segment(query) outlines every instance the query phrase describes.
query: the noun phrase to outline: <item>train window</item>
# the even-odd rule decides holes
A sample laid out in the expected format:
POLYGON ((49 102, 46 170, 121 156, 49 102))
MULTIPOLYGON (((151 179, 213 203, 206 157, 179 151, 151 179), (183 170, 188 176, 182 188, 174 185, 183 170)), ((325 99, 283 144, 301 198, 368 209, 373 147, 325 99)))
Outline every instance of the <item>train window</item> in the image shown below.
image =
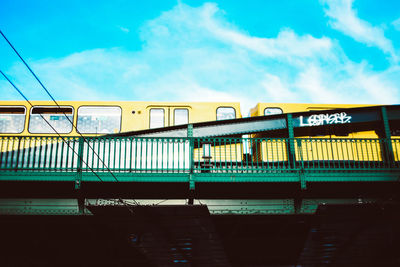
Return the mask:
POLYGON ((29 120, 29 127, 28 129, 30 133, 55 133, 55 131, 58 133, 69 133, 72 131, 73 111, 73 107, 40 107, 36 106, 31 109, 31 114, 29 120))
POLYGON ((282 109, 278 108, 265 108, 264 111, 264 115, 270 115, 281 114, 283 113, 282 109))
POLYGON ((174 112, 174 125, 177 125, 188 124, 189 118, 189 114, 188 109, 175 109, 174 112))
POLYGON ((81 133, 92 134, 101 134, 116 133, 120 132, 121 124, 121 114, 122 112, 120 107, 112 106, 105 107, 95 106, 82 106, 78 108, 77 130, 81 133))
POLYGON ((153 108, 151 109, 150 110, 150 128, 155 128, 164 127, 164 109, 160 108, 153 108))
POLYGON ((26 111, 25 107, 0 107, 0 133, 21 133, 24 129, 24 127, 26 111))
POLYGON ((217 120, 219 120, 234 119, 236 117, 235 110, 233 107, 221 107, 217 108, 217 120))

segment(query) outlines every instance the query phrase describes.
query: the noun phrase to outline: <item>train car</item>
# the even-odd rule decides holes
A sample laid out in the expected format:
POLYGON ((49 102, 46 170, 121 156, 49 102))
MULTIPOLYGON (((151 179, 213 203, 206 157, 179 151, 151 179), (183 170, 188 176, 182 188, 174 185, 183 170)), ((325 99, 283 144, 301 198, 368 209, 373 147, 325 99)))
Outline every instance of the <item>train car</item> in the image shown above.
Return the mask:
POLYGON ((241 118, 240 103, 224 102, 146 102, 120 101, 58 101, 59 107, 50 101, 31 101, 33 108, 25 101, 0 101, 0 136, 52 136, 57 135, 45 120, 47 120, 58 133, 64 136, 79 136, 79 133, 86 136, 93 136, 171 126, 190 123, 217 120, 241 118), (72 126, 71 121, 75 124, 76 129, 72 126))
MULTIPOLYGON (((315 161, 321 160, 342 161, 382 161, 382 153, 380 145, 377 140, 378 136, 375 131, 361 131, 357 132, 335 131, 334 128, 326 127, 323 132, 315 131, 311 128, 307 131, 295 135, 299 144, 295 146, 295 154, 296 160, 315 161), (358 139, 355 141, 347 141, 350 139, 358 139)), ((278 114, 337 109, 340 108, 350 108, 374 106, 365 104, 324 104, 290 103, 258 103, 250 112, 251 116, 265 116, 278 114)), ((263 162, 284 162, 288 160, 287 140, 283 138, 281 139, 270 139, 262 138, 252 146, 255 160, 263 162)), ((252 137, 262 137, 258 133, 252 137)))
MULTIPOLYGON (((57 162, 56 157, 72 168, 77 168, 77 162, 72 161, 71 156, 79 150, 79 136, 93 137, 117 133, 134 131, 208 121, 241 118, 240 103, 224 102, 156 102, 111 101, 58 101, 59 106, 50 101, 31 101, 32 105, 23 101, 0 101, 0 163, 2 167, 12 166, 15 161, 24 162, 26 168, 38 168, 44 164, 44 160, 35 162, 34 158, 52 159, 52 163, 57 162), (24 156, 27 160, 18 159, 16 158, 24 156), (63 136, 63 142, 57 135, 63 136)), ((130 164, 137 170, 148 169, 155 166, 174 169, 188 163, 188 143, 176 140, 169 140, 161 143, 150 139, 132 139, 129 148, 138 154, 122 154, 129 157, 130 164), (175 158, 174 152, 179 152, 182 159, 172 161, 164 160, 170 157, 175 158), (175 166, 173 162, 180 163, 175 166), (185 151, 184 156, 181 151, 185 151)), ((113 137, 102 139, 101 145, 92 139, 85 140, 85 147, 89 145, 94 149, 93 153, 102 157, 109 155, 107 166, 114 168, 120 164, 122 159, 119 153, 128 149, 128 143, 113 137)), ((233 145, 223 150, 219 148, 215 155, 224 159, 237 147, 233 145)), ((97 168, 98 160, 90 154, 83 155, 87 164, 97 168)))

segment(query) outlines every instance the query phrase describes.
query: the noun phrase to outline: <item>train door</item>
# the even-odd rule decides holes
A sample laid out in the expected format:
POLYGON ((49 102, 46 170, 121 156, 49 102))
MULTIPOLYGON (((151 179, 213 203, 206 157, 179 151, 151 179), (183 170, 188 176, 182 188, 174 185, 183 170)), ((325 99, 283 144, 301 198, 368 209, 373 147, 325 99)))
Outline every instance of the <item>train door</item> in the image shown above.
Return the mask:
POLYGON ((189 120, 190 116, 190 106, 148 106, 149 122, 149 129, 156 128, 165 127, 178 125, 187 124, 191 121, 189 120))

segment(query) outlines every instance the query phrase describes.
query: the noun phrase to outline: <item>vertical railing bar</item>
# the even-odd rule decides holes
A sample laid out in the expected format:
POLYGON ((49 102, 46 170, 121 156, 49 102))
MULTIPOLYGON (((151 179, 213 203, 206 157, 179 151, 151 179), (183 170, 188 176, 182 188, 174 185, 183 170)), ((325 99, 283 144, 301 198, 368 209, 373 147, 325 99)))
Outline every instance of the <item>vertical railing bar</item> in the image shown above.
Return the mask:
MULTIPOLYGON (((242 172, 247 172, 247 169, 249 157, 247 156, 246 156, 242 165, 242 172)), ((246 140, 246 144, 248 147, 248 151, 249 149, 248 153, 252 148, 251 139, 247 138, 244 140, 246 140)), ((253 153, 252 153, 253 155, 255 154, 253 153)))
POLYGON ((21 161, 21 166, 18 168, 24 169, 25 167, 26 162, 25 151, 26 141, 26 137, 21 137, 21 141, 23 145, 22 146, 22 153, 21 158, 22 156, 20 163, 21 161))
POLYGON ((1 141, 0 150, 0 167, 3 168, 3 146, 5 142, 6 144, 6 137, 0 137, 0 143, 1 141))
POLYGON ((116 157, 117 159, 116 155, 118 147, 117 148, 117 143, 119 140, 119 138, 114 138, 116 137, 110 139, 112 140, 109 140, 113 142, 113 153, 110 155, 113 155, 113 167, 112 165, 113 170, 116 170, 116 157))
POLYGON ((17 137, 18 143, 17 154, 15 168, 17 171, 18 167, 20 161, 19 159, 20 153, 21 137, 19 136, 17 137))
POLYGON ((166 157, 167 163, 167 172, 171 171, 170 170, 169 163, 170 161, 169 156, 170 150, 169 152, 170 148, 170 140, 169 138, 165 139, 167 140, 167 149, 166 147, 167 151, 167 159, 166 157))
POLYGON ((50 141, 50 150, 49 161, 49 165, 48 165, 50 170, 53 168, 51 167, 52 163, 53 149, 53 137, 49 137, 48 141, 49 139, 50 141))
MULTIPOLYGON (((81 161, 81 169, 83 172, 83 170, 87 171, 89 166, 89 162, 90 152, 88 147, 90 144, 88 143, 92 141, 89 139, 87 139, 87 143, 86 141, 85 143, 83 137, 78 144, 80 145, 77 147, 81 147, 82 152, 81 153, 81 158, 82 160, 78 159, 80 158, 77 159, 81 161), (86 158, 85 161, 83 161, 84 155, 85 154, 86 154, 86 158), (85 147, 86 145, 86 149, 85 147)), ((94 153, 93 150, 92 153, 94 153)), ((80 137, 79 139, 81 139, 80 137)))
POLYGON ((40 168, 41 162, 41 158, 42 152, 41 154, 42 148, 42 138, 38 137, 40 138, 38 138, 40 142, 39 147, 39 151, 38 164, 38 168, 40 168))
POLYGON ((48 168, 46 167, 48 163, 47 157, 49 152, 48 146, 49 147, 48 143, 49 141, 49 137, 44 137, 45 143, 44 159, 43 165, 43 169, 44 169, 48 168))
MULTIPOLYGON (((371 148, 370 143, 371 145, 370 140, 371 139, 367 139, 365 140, 366 144, 366 150, 367 164, 367 168, 371 168, 371 162, 370 158, 369 151, 371 148)), ((373 158, 373 154, 372 152, 372 156, 373 158)))
POLYGON ((12 137, 10 137, 8 138, 9 142, 7 143, 6 152, 7 150, 6 155, 6 168, 10 168, 8 167, 13 165, 9 164, 10 150, 10 148, 12 152, 11 153, 11 163, 12 161, 12 157, 13 151, 12 147, 13 145, 13 141, 12 137), (10 146, 10 142, 11 144, 11 149, 10 146))
POLYGON ((63 170, 64 158, 64 144, 65 146, 64 142, 59 142, 61 147, 60 150, 61 150, 60 153, 60 161, 59 166, 60 164, 60 170, 63 170))
MULTIPOLYGON (((135 172, 138 172, 138 164, 140 163, 138 157, 139 155, 137 154, 141 153, 138 151, 141 149, 141 145, 139 145, 140 138, 135 138, 136 147, 135 152, 135 172)), ((140 169, 140 166, 139 167, 140 169)))
POLYGON ((112 149, 111 146, 111 138, 105 138, 105 140, 107 143, 108 149, 108 153, 106 153, 107 159, 107 164, 108 165, 102 164, 104 165, 103 167, 105 171, 106 167, 107 165, 109 169, 113 168, 112 167, 110 164, 112 152, 111 149, 112 149))
POLYGON ((235 148, 235 152, 236 168, 236 174, 238 171, 239 165, 242 161, 243 150, 241 146, 242 146, 243 142, 243 139, 241 138, 237 138, 236 141, 235 148), (238 148, 240 151, 239 150, 240 155, 239 153, 240 157, 238 162, 238 150, 237 152, 238 148))
POLYGON ((180 147, 182 143, 182 139, 179 139, 177 140, 178 144, 178 156, 177 160, 178 158, 177 165, 178 173, 180 173, 183 168, 180 168, 181 163, 181 159, 180 161, 182 151, 180 151, 184 148, 180 148, 180 147))
POLYGON ((222 173, 223 171, 222 166, 221 163, 222 150, 221 152, 222 148, 221 142, 220 140, 216 140, 218 145, 219 151, 218 157, 219 161, 219 168, 222 173))
MULTIPOLYGON (((279 138, 279 141, 282 152, 282 169, 287 169, 284 164, 285 160, 285 153, 288 163, 288 167, 291 169, 295 168, 295 161, 293 157, 295 156, 294 153, 287 153, 289 152, 287 149, 288 146, 285 147, 284 145, 285 141, 285 138, 279 138)), ((294 138, 288 138, 287 146, 295 142, 294 138)))
MULTIPOLYGON (((255 150, 256 155, 262 154, 262 145, 260 145, 260 148, 258 144, 257 145, 257 140, 254 140, 256 144, 255 143, 255 148, 256 152, 255 150)), ((257 160, 255 161, 256 167, 258 170, 259 162, 258 160, 257 160)), ((261 162, 261 166, 262 164, 262 159, 260 160, 261 162)))
POLYGON ((362 163, 362 168, 364 169, 366 168, 366 164, 365 166, 366 163, 365 160, 366 162, 365 158, 364 147, 366 147, 365 140, 363 139, 360 140, 361 145, 360 147, 361 151, 362 163))
POLYGON ((339 139, 338 141, 337 139, 337 146, 338 150, 337 148, 338 162, 338 167, 341 168, 345 168, 344 163, 345 165, 345 158, 343 154, 343 142, 342 144, 343 139, 339 139))
POLYGON ((153 171, 153 145, 154 139, 152 138, 153 139, 149 139, 150 145, 150 171, 153 171))
POLYGON ((330 151, 329 146, 330 140, 331 142, 330 138, 328 139, 323 139, 324 144, 325 142, 326 157, 326 161, 324 161, 325 163, 324 162, 324 167, 326 167, 330 168, 331 166, 330 162, 331 160, 330 161, 331 156, 330 158, 330 153, 329 153, 330 151))
POLYGON ((66 154, 66 158, 65 167, 67 171, 69 168, 69 158, 70 154, 69 156, 70 144, 70 140, 68 137, 67 142, 66 151, 67 149, 66 154))
POLYGON ((91 151, 91 160, 86 161, 86 168, 89 168, 94 169, 95 167, 95 160, 100 157, 100 151, 97 150, 97 157, 96 154, 96 150, 95 152, 96 147, 96 143, 100 140, 97 138, 89 138, 91 139, 87 140, 87 154, 89 155, 91 151))
POLYGON ((122 161, 121 163, 122 155, 122 143, 123 139, 121 136, 119 139, 118 137, 119 145, 119 151, 118 166, 117 171, 121 171, 122 167, 122 161))
POLYGON ((39 138, 35 138, 32 140, 36 140, 35 141, 33 145, 33 149, 32 164, 32 168, 35 168, 37 156, 36 158, 36 151, 38 150, 38 146, 36 144, 38 140, 40 140, 39 138))
POLYGON ((23 168, 29 168, 30 158, 30 149, 29 151, 30 145, 30 137, 24 137, 24 143, 23 158, 23 168))
POLYGON ((355 139, 356 146, 355 147, 355 152, 357 156, 356 157, 357 159, 354 167, 357 168, 361 168, 360 157, 360 155, 358 151, 359 149, 358 150, 359 143, 359 139, 355 139))
POLYGON ((347 168, 351 168, 351 159, 354 158, 353 155, 349 154, 352 152, 349 153, 349 147, 350 147, 352 151, 353 144, 352 146, 353 141, 351 140, 346 140, 345 145, 346 143, 346 152, 348 160, 348 164, 347 168))
POLYGON ((164 168, 166 157, 164 154, 165 152, 164 146, 165 142, 165 139, 162 139, 160 140, 161 144, 161 168, 162 172, 165 172, 165 168, 164 168))
POLYGON ((55 160, 55 169, 58 170, 61 168, 57 166, 59 165, 59 161, 58 159, 62 157, 59 157, 59 147, 60 143, 57 137, 56 139, 55 139, 56 145, 56 149, 55 153, 56 151, 55 155, 56 153, 55 160))
POLYGON ((132 153, 133 145, 133 138, 131 137, 126 140, 129 140, 129 170, 131 173, 132 169, 132 161, 133 157, 132 153))
POLYGON ((124 139, 124 150, 123 169, 125 172, 127 169, 127 160, 129 157, 127 155, 127 148, 128 144, 127 142, 128 138, 124 138, 123 141, 124 139))

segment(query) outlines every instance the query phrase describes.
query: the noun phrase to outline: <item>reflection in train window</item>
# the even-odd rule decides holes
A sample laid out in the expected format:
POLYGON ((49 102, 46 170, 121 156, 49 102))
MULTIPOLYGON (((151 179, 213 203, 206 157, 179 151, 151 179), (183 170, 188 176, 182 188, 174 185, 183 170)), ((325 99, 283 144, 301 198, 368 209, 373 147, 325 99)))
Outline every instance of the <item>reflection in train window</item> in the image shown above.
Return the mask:
POLYGON ((177 125, 188 124, 189 119, 188 110, 189 109, 175 109, 174 112, 174 125, 177 125))
POLYGON ((281 114, 283 113, 282 109, 278 108, 265 108, 264 111, 264 115, 270 115, 281 114))
POLYGON ((233 107, 221 107, 217 108, 217 120, 219 120, 234 119, 236 117, 235 110, 233 107))
POLYGON ((150 110, 150 128, 157 128, 164 127, 164 109, 160 108, 153 108, 151 109, 150 110))
POLYGON ((26 111, 25 107, 20 106, 22 107, 0 107, 0 133, 21 133, 24 129, 24 127, 26 111))
POLYGON ((73 111, 73 107, 42 107, 36 106, 31 109, 31 114, 29 120, 29 127, 28 129, 30 133, 55 133, 55 131, 58 133, 69 133, 72 131, 73 111))
POLYGON ((81 133, 102 134, 116 133, 120 132, 121 124, 121 108, 113 106, 106 107, 92 106, 82 106, 78 108, 77 130, 81 133))

